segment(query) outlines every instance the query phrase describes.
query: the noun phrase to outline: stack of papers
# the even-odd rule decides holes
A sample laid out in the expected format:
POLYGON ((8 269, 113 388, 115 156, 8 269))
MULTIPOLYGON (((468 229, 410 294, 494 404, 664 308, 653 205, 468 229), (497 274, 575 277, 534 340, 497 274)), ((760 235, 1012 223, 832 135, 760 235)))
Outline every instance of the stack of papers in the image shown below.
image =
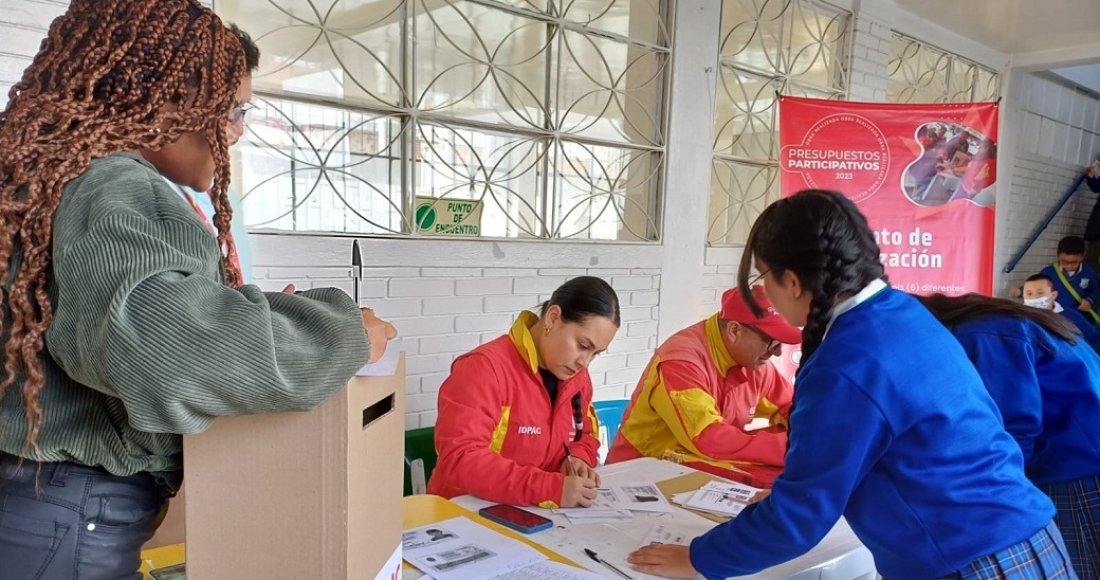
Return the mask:
POLYGON ((403 558, 431 578, 438 580, 481 578, 492 580, 599 580, 599 576, 582 569, 551 561, 544 555, 524 543, 507 537, 464 517, 455 518, 404 531, 402 535, 403 558))
POLYGON ((763 490, 748 485, 736 483, 727 483, 712 481, 694 492, 689 492, 675 496, 674 500, 685 508, 731 517, 739 515, 744 508, 751 503, 754 497, 763 490))
POLYGON ((673 509, 653 482, 625 482, 598 489, 599 495, 591 507, 555 508, 554 513, 567 516, 571 523, 590 523, 628 520, 633 518, 633 512, 673 513, 673 509))

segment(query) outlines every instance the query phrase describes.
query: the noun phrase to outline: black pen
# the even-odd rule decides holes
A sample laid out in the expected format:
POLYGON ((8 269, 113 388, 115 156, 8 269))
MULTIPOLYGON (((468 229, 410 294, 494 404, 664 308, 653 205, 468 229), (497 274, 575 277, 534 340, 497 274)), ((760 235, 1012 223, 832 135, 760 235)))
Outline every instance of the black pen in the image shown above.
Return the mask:
POLYGON ((584 548, 584 552, 593 560, 606 566, 627 580, 633 580, 633 577, 625 573, 621 570, 607 561, 599 557, 596 552, 588 548, 584 548))

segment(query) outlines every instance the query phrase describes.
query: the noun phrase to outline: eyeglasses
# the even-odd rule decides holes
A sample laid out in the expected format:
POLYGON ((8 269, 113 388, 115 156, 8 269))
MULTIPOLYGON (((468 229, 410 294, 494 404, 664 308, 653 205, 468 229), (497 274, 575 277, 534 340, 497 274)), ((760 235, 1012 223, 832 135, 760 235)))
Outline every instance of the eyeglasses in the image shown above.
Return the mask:
POLYGON ((773 352, 781 347, 780 341, 772 338, 753 325, 742 325, 751 330, 767 343, 767 352, 773 352))
POLYGON ((770 271, 770 269, 764 271, 759 273, 748 280, 748 287, 751 288, 757 285, 762 282, 765 277, 770 271))
POLYGON ((256 108, 256 106, 250 103, 245 103, 236 106, 229 111, 228 119, 231 124, 235 124, 243 121, 247 113, 248 112, 256 108))

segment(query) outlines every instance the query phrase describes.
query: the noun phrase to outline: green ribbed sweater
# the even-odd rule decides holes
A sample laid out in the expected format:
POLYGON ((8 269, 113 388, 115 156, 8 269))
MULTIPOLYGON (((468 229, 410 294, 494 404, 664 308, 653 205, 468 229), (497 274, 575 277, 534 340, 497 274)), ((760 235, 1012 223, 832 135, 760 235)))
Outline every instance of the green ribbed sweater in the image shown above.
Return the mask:
MULTIPOLYGON (((43 459, 101 466, 116 475, 182 470, 182 434, 203 432, 216 417, 310 409, 340 389, 369 356, 369 346, 356 302, 338 289, 318 289, 292 294, 263 292, 255 286, 225 288, 217 242, 191 207, 167 185, 152 166, 138 157, 124 153, 93 161, 88 171, 68 184, 54 219, 52 276, 49 291, 54 307, 54 320, 47 333, 44 366, 48 383, 40 395, 46 419, 38 441, 43 459)), ((0 451, 27 457, 24 408, 18 380, 0 401, 0 451)))

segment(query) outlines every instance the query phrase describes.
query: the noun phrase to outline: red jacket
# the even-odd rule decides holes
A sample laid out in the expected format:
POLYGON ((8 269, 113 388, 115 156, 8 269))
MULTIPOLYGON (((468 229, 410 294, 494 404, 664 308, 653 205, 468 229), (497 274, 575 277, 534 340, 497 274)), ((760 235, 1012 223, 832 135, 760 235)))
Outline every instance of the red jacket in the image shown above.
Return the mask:
POLYGON ((607 458, 608 464, 644 456, 663 458, 669 453, 687 453, 704 462, 725 463, 740 467, 746 465, 783 466, 787 440, 783 410, 789 408, 793 395, 792 387, 769 362, 754 370, 737 365, 723 343, 718 315, 677 332, 658 348, 638 384, 607 458), (774 427, 747 433, 743 428, 755 417, 768 418, 774 427))
POLYGON ((435 440, 439 458, 428 485, 428 492, 448 498, 468 493, 495 502, 554 507, 560 504, 564 476, 558 471, 565 456, 563 443, 568 444, 571 454, 592 466, 597 464, 598 424, 592 405, 592 384, 587 369, 559 384, 557 399, 551 408, 548 394, 538 371, 539 363, 529 328, 536 319, 534 314, 525 311, 520 314, 509 334, 491 341, 456 359, 439 392, 435 440), (579 399, 582 430, 579 440, 575 441, 573 398, 577 395, 579 399))

